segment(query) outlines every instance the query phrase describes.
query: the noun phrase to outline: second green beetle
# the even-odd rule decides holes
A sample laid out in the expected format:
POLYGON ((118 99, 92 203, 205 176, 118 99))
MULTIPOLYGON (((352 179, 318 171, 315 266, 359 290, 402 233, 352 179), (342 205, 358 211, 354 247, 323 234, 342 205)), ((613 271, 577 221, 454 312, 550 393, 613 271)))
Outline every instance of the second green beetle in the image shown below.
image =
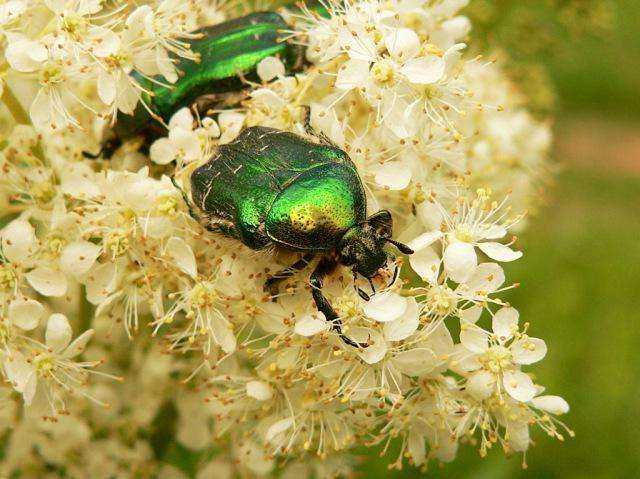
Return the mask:
MULTIPOLYGON (((162 78, 151 80, 136 73, 131 75, 145 91, 142 96, 143 105, 139 104, 132 116, 119 113, 110 139, 104 144, 100 154, 109 157, 124 140, 138 135, 144 137, 147 144, 166 132, 159 119, 166 123, 179 108, 194 106, 202 115, 210 108, 236 102, 248 85, 247 81, 258 81, 257 66, 261 60, 271 56, 279 57, 285 66, 287 74, 301 69, 304 63, 304 48, 286 39, 286 31, 289 27, 280 15, 274 12, 257 12, 199 30, 202 37, 189 42, 191 50, 199 55, 199 61, 176 59, 180 76, 174 84, 167 86, 162 78)), ((84 154, 91 159, 99 155, 84 154)))
MULTIPOLYGON (((406 254, 413 252, 410 248, 392 239, 392 217, 388 211, 382 210, 368 217, 365 192, 355 166, 344 151, 326 142, 318 144, 297 135, 266 127, 252 127, 244 130, 234 142, 219 146, 212 159, 191 174, 192 200, 197 210, 191 213, 210 230, 237 239, 252 249, 259 250, 271 245, 304 254, 300 260, 270 278, 264 286, 273 293, 278 282, 307 267, 316 255, 322 256, 310 278, 312 293, 316 305, 346 344, 365 347, 343 334, 339 317, 321 291, 323 278, 339 264, 352 268, 354 275, 360 274, 370 281, 394 257, 383 248, 387 242, 393 244, 406 254)), ((359 294, 367 301, 369 296, 358 287, 359 294)))

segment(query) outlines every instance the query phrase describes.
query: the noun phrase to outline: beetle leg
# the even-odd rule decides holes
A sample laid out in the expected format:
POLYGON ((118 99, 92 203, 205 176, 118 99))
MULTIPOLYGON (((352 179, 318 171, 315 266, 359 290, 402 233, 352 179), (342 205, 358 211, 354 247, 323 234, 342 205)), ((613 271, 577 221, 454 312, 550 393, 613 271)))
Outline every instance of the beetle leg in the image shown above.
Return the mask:
POLYGON ((108 160, 112 157, 115 152, 122 144, 121 138, 116 137, 115 138, 109 139, 104 142, 101 147, 97 154, 93 154, 89 152, 85 151, 81 152, 83 157, 89 159, 97 159, 102 157, 104 160, 108 160))
POLYGON ((324 257, 319 263, 311 275, 310 280, 312 295, 317 308, 325 315, 326 320, 330 322, 333 330, 337 333, 344 343, 357 348, 365 348, 369 345, 365 343, 359 343, 349 338, 343 333, 341 320, 327 299, 322 293, 323 281, 323 277, 334 269, 337 264, 335 260, 324 257))
POLYGON ((303 257, 290 266, 281 270, 268 278, 265 283, 264 289, 270 293, 275 302, 275 297, 278 293, 278 284, 282 281, 292 276, 297 272, 306 268, 313 259, 315 255, 314 253, 306 253, 303 257))
POLYGON ((191 202, 186 193, 177 183, 173 174, 170 178, 172 183, 176 189, 180 192, 188 208, 189 215, 199 223, 202 224, 202 220, 200 216, 195 212, 192 206, 191 202))
POLYGON ((311 108, 307 105, 303 105, 304 114, 303 123, 305 131, 310 135, 319 140, 321 144, 332 147, 339 148, 326 136, 324 132, 319 132, 315 130, 311 124, 311 108))
POLYGON ((248 92, 244 90, 239 92, 215 93, 205 94, 197 97, 191 105, 192 112, 196 117, 209 116, 219 110, 236 106, 248 97, 248 92))

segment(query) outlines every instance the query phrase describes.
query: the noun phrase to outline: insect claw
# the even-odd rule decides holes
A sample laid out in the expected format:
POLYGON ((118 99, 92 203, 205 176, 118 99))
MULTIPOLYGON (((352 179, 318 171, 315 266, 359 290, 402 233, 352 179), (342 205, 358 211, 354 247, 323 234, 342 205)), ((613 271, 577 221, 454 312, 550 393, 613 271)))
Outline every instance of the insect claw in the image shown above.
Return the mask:
POLYGON ((393 276, 390 282, 387 287, 388 288, 390 288, 395 282, 398 276, 399 271, 399 267, 397 263, 396 262, 393 276))
POLYGON ((364 291, 361 288, 357 287, 357 290, 359 295, 364 301, 368 301, 370 300, 370 296, 364 291))

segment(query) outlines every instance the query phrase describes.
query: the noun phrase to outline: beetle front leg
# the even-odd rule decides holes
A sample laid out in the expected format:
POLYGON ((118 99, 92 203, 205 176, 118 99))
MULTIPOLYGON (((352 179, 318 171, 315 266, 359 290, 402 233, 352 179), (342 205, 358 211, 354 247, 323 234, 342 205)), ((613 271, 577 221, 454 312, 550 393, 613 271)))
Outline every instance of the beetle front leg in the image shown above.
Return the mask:
POLYGON ((119 137, 115 137, 109 139, 102 143, 100 150, 95 154, 86 151, 82 151, 82 157, 89 159, 96 159, 101 158, 105 160, 109 160, 120 146, 122 146, 122 141, 119 137))
POLYGON ((359 343, 351 339, 344 334, 342 330, 342 323, 339 317, 327 299, 322 293, 323 282, 323 278, 335 268, 337 264, 334 260, 324 257, 319 263, 311 275, 310 280, 312 295, 317 308, 325 315, 326 320, 330 322, 333 330, 337 333, 344 343, 357 348, 365 348, 369 345, 365 343, 359 343))
POLYGON ((304 116, 303 121, 304 128, 307 134, 319 140, 321 144, 332 147, 339 148, 324 132, 319 132, 315 130, 311 124, 311 107, 307 105, 303 105, 302 107, 304 111, 303 116, 304 116))
POLYGON ((264 286, 265 291, 269 292, 274 301, 278 293, 278 286, 280 282, 292 276, 297 272, 306 268, 313 259, 315 255, 314 253, 306 253, 303 257, 290 266, 279 271, 267 279, 264 286))

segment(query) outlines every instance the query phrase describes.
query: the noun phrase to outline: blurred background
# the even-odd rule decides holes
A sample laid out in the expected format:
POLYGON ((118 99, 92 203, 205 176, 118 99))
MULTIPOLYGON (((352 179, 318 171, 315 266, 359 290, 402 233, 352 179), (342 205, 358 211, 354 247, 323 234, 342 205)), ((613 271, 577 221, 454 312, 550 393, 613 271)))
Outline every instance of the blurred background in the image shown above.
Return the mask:
POLYGON ((482 461, 473 447, 462 448, 456 462, 441 467, 433 463, 424 475, 410 469, 390 473, 382 462, 371 459, 363 469, 364 477, 505 478, 639 478, 640 462, 640 310, 636 294, 640 287, 640 4, 637 0, 602 1, 598 0, 559 1, 548 0, 472 0, 468 13, 474 19, 474 36, 490 46, 502 45, 514 66, 512 76, 520 79, 535 111, 555 116, 555 157, 560 170, 557 180, 545 193, 547 206, 534 218, 520 240, 526 258, 508 266, 508 277, 524 286, 508 299, 520 309, 523 320, 532 322, 531 334, 545 339, 550 351, 536 372, 549 393, 566 397, 573 410, 563 418, 577 435, 561 444, 536 431, 533 435, 536 444, 527 454, 528 469, 522 470, 520 455, 504 461, 502 451, 494 450, 482 461))

